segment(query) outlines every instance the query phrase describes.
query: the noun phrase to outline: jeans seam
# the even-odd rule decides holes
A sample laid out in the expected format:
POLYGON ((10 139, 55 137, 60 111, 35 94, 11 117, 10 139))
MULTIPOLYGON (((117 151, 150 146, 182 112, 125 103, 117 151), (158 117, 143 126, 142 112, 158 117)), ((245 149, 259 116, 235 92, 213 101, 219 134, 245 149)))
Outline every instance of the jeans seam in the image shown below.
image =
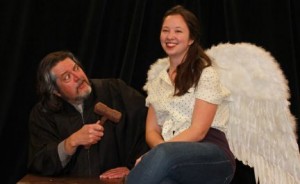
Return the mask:
POLYGON ((226 184, 229 180, 229 183, 232 179, 234 175, 235 174, 231 174, 227 176, 224 182, 224 184, 226 184))
POLYGON ((175 169, 179 167, 193 165, 210 165, 224 163, 230 163, 230 161, 226 160, 222 161, 215 162, 211 163, 213 162, 201 163, 190 163, 182 164, 178 164, 170 168, 170 170, 175 169))

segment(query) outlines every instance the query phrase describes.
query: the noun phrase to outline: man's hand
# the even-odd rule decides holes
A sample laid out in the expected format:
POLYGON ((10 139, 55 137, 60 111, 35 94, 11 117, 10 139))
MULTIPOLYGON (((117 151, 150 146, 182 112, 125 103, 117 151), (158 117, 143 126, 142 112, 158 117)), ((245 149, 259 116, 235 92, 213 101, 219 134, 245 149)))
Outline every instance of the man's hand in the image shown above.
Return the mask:
POLYGON ((98 177, 101 179, 111 179, 122 178, 128 175, 129 173, 129 169, 126 167, 118 167, 107 171, 103 173, 98 177))
POLYGON ((100 123, 100 121, 95 122, 97 123, 89 124, 85 124, 81 129, 74 133, 69 137, 65 140, 65 150, 68 154, 72 155, 75 151, 78 146, 82 145, 86 147, 88 147, 93 144, 95 144, 101 139, 104 134, 104 128, 100 123))

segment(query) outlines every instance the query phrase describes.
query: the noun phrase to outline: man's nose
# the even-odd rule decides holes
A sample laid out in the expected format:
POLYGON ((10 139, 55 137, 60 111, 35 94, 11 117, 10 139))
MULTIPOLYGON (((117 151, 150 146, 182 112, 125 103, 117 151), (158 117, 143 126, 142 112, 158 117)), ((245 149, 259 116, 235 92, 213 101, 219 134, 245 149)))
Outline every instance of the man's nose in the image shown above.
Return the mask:
POLYGON ((77 81, 81 78, 80 75, 74 72, 72 73, 74 81, 77 81))

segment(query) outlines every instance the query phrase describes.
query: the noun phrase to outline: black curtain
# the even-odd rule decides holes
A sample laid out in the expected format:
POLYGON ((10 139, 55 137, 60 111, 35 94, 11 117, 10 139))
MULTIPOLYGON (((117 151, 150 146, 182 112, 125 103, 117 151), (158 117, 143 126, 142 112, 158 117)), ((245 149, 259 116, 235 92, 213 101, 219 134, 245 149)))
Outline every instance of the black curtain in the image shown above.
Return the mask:
MULTIPOLYGON (((1 0, 0 5, 0 30, 1 90, 2 98, 0 106, 0 115, 1 165, 2 178, 1 183, 15 183, 26 174, 28 133, 27 129, 28 115, 37 98, 35 92, 35 77, 38 64, 47 53, 58 50, 70 50, 80 59, 87 73, 90 78, 120 78, 144 94, 142 87, 145 82, 148 68, 157 58, 165 56, 159 42, 161 19, 165 11, 175 4, 181 4, 195 13, 199 18, 202 28, 202 36, 201 41, 205 49, 222 42, 250 42, 265 48, 277 59, 288 80, 291 94, 291 111, 298 119, 300 115, 299 98, 300 87, 298 70, 300 60, 299 43, 300 18, 299 13, 300 4, 298 0, 253 0, 249 1, 239 0, 162 0, 128 0, 124 1, 108 0, 15 0, 8 1, 1 0)), ((254 183, 253 170, 238 162, 238 170, 233 183, 254 183)))

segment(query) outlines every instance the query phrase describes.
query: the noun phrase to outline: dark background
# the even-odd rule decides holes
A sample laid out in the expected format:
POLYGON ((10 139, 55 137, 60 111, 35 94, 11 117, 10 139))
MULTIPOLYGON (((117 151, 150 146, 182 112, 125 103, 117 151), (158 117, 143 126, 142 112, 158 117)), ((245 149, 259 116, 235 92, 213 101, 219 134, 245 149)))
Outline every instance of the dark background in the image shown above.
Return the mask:
MULTIPOLYGON (((38 64, 43 57, 50 52, 60 50, 70 50, 81 60, 89 78, 120 78, 143 93, 142 88, 145 81, 148 68, 157 58, 165 56, 159 42, 161 19, 165 11, 175 4, 181 4, 195 13, 199 19, 202 26, 202 44, 205 49, 222 42, 250 42, 263 47, 270 52, 278 61, 288 80, 291 94, 291 111, 298 119, 300 115, 299 90, 300 84, 298 71, 300 59, 299 45, 300 17, 300 0, 294 0, 189 0, 183 1, 166 0, 29 0, 0 0, 0 28, 1 92, 2 96, 0 105, 0 109, 1 183, 16 183, 26 172, 28 132, 27 127, 28 115, 37 98, 35 91, 35 77, 38 64)), ((233 183, 254 183, 252 170, 239 163, 237 173, 233 183)))

